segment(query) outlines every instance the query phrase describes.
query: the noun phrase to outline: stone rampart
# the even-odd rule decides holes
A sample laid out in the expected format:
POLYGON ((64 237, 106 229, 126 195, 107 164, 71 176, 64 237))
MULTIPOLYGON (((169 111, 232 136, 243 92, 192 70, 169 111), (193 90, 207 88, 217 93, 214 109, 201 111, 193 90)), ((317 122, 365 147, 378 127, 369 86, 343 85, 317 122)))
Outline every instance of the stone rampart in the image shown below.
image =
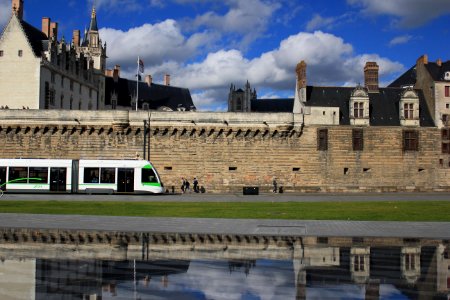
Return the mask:
POLYGON ((419 132, 419 151, 402 151, 403 127, 364 127, 364 151, 352 151, 352 126, 304 126, 302 116, 288 113, 270 114, 254 113, 157 112, 99 111, 68 111, 2 110, 0 114, 0 158, 19 158, 126 159, 135 158, 137 153, 144 158, 144 132, 146 132, 145 159, 150 145, 150 159, 156 166, 167 188, 174 186, 176 193, 180 191, 181 177, 186 177, 191 181, 196 176, 208 192, 242 192, 243 186, 259 186, 261 192, 271 191, 273 177, 277 178, 279 186, 283 186, 285 192, 297 191, 304 192, 391 191, 450 191, 448 158, 441 155, 441 132, 436 128, 416 128, 419 132), (317 151, 317 129, 328 128, 328 151, 317 151), (144 121, 151 127, 148 131, 144 126, 144 121))

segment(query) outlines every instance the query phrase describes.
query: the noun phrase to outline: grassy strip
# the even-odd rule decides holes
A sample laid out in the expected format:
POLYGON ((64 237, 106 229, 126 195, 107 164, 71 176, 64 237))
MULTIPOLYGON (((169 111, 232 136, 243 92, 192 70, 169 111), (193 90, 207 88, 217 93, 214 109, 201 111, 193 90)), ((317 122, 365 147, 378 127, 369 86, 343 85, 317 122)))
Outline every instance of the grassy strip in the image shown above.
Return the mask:
POLYGON ((212 218, 226 218, 235 219, 239 218, 254 219, 331 220, 355 220, 378 221, 450 221, 450 201, 440 201, 380 202, 318 202, 314 203, 298 202, 284 202, 278 203, 262 202, 258 203, 250 202, 243 203, 231 202, 210 203, 192 202, 188 203, 166 202, 92 202, 48 201, 0 201, 0 213, 62 214, 91 215, 122 216, 165 217, 212 218))

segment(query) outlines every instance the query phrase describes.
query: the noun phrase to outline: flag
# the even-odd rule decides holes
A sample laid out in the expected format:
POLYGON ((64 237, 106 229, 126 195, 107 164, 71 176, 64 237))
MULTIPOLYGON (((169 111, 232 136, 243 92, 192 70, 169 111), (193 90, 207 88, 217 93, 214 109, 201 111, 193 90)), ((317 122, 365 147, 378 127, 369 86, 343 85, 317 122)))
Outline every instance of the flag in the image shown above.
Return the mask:
POLYGON ((144 64, 143 60, 139 59, 138 60, 138 69, 140 73, 144 73, 144 64))

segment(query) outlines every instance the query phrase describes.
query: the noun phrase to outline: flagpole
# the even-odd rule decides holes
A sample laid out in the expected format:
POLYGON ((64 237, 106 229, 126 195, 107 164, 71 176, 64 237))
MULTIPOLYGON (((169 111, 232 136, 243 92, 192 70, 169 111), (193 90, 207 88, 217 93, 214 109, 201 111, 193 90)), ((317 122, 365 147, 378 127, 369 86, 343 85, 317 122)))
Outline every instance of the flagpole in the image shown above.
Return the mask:
POLYGON ((139 87, 139 67, 140 67, 139 65, 140 59, 138 55, 137 66, 137 72, 136 76, 137 80, 136 78, 137 83, 136 98, 136 103, 135 108, 137 112, 138 110, 138 103, 139 87))

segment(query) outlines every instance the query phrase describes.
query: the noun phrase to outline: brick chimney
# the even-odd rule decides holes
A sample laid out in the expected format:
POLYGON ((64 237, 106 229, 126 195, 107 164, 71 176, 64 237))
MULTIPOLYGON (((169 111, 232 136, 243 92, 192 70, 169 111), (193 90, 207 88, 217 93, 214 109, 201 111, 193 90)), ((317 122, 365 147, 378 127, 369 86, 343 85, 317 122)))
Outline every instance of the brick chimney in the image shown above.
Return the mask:
POLYGON ((72 42, 77 49, 80 45, 80 30, 73 30, 73 35, 72 42))
POLYGON ((13 14, 16 14, 19 19, 22 20, 23 18, 23 0, 12 0, 12 10, 13 14))
POLYGON ((442 61, 439 57, 439 60, 438 58, 436 62, 437 66, 441 67, 442 65, 442 61))
POLYGON ((306 69, 307 66, 304 60, 301 61, 301 62, 297 64, 296 70, 297 78, 297 88, 299 89, 306 88, 307 84, 306 69))
POLYGON ((118 80, 120 77, 120 72, 121 68, 120 65, 115 65, 114 68, 113 72, 113 76, 114 82, 118 82, 118 80))
POLYGON ((43 17, 42 20, 42 31, 48 38, 50 35, 50 27, 51 19, 48 17, 43 17))
POLYGON ((366 62, 366 64, 364 68, 364 72, 365 86, 367 88, 368 92, 378 92, 379 86, 379 67, 376 62, 366 62))
POLYGON ((55 40, 58 40, 58 23, 55 22, 51 22, 50 25, 50 38, 55 38, 55 40))
POLYGON ((422 55, 422 56, 418 58, 416 63, 419 64, 424 64, 424 65, 428 64, 428 58, 427 54, 426 54, 422 55))
POLYGON ((152 76, 150 75, 146 75, 145 77, 145 81, 149 87, 151 86, 152 82, 152 76))
POLYGON ((164 83, 166 86, 170 86, 170 75, 168 74, 167 73, 164 77, 164 83))

